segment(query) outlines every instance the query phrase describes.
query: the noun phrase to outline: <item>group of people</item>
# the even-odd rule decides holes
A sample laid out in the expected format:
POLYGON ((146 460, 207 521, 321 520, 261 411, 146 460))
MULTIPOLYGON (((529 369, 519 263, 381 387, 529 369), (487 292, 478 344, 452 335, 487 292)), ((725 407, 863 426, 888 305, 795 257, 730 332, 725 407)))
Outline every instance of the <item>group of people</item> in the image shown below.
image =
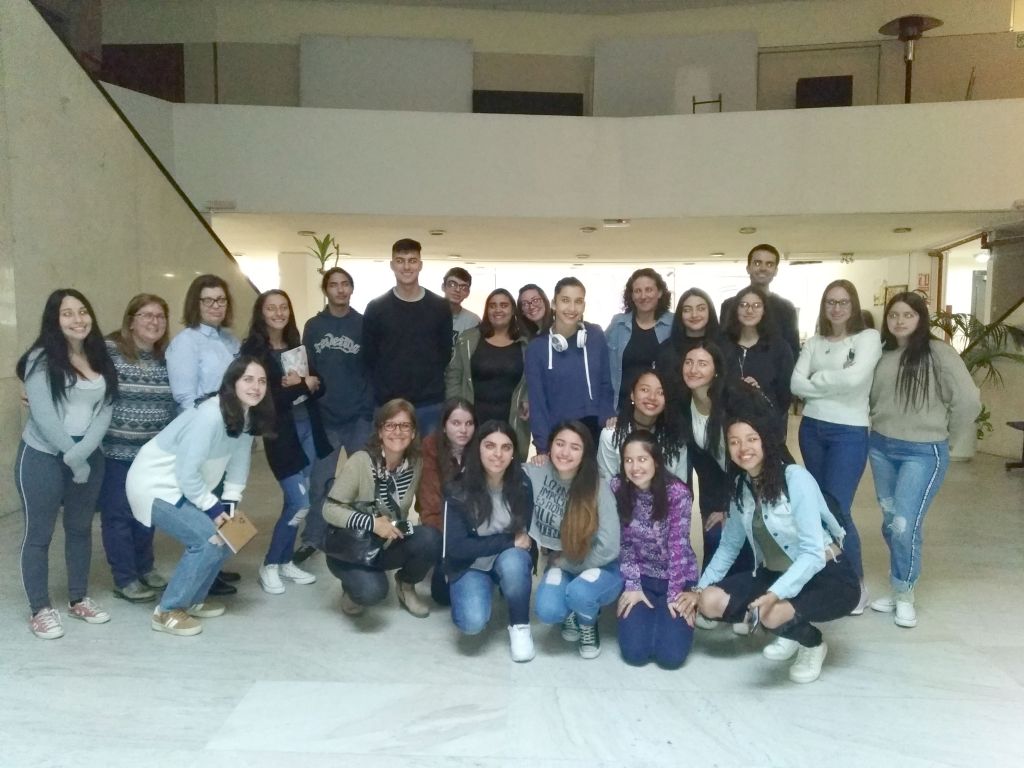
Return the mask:
POLYGON ((488 294, 482 319, 462 307, 473 280, 461 267, 447 271, 440 296, 420 286, 420 243, 403 238, 391 250, 395 287, 369 303, 364 315, 351 308, 354 279, 340 266, 323 273, 324 308, 299 331, 289 296, 276 288, 257 297, 243 341, 232 333, 234 303, 226 282, 213 274, 196 277, 186 294, 182 330, 170 340, 168 303, 145 293, 128 302, 120 328, 103 339, 88 300, 73 288, 54 291, 45 304, 39 336, 17 363, 28 401, 28 418, 14 468, 26 519, 22 569, 35 636, 52 640, 65 632, 48 586, 48 548, 62 506, 68 579, 67 616, 91 623, 109 622, 110 614, 87 594, 93 511, 99 507, 103 542, 118 599, 156 603, 150 626, 173 635, 198 635, 204 619, 220 616, 239 576, 223 569, 232 551, 219 528, 231 523, 245 487, 256 436, 282 492, 282 508, 256 579, 268 595, 317 581, 302 565, 320 552, 342 587, 341 610, 354 617, 387 597, 391 570, 399 603, 414 617, 427 617, 434 603, 448 607, 458 630, 475 635, 488 626, 496 593, 506 606, 511 658, 522 663, 535 656, 529 610, 590 659, 600 654, 599 612, 614 604, 621 655, 627 663, 677 668, 686 661, 696 628, 728 623, 740 634, 763 627, 776 637, 762 652, 772 660, 796 658, 789 675, 796 683, 817 680, 828 648, 815 624, 871 609, 892 612, 897 626, 915 626, 914 587, 920 575, 923 520, 948 466, 948 439, 972 428, 980 406, 978 391, 954 349, 929 334, 929 308, 918 293, 900 293, 886 303, 882 333, 866 327, 854 285, 838 279, 821 296, 816 334, 800 348, 794 305, 769 290, 780 261, 777 249, 759 244, 747 258, 751 283, 716 310, 707 292, 691 287, 670 311, 670 290, 654 268, 636 269, 625 285, 622 309, 605 330, 584 320, 587 289, 573 276, 558 281, 551 296, 535 284, 488 294), (870 458, 890 561, 890 593, 868 602, 852 499, 870 458), (169 579, 154 568, 153 543, 156 528, 181 542, 184 552, 169 579), (796 463, 785 444, 793 397, 805 404, 798 436, 804 467, 796 463), (690 547, 692 484, 698 485, 703 563, 690 547), (430 576, 429 600, 415 589, 430 576))

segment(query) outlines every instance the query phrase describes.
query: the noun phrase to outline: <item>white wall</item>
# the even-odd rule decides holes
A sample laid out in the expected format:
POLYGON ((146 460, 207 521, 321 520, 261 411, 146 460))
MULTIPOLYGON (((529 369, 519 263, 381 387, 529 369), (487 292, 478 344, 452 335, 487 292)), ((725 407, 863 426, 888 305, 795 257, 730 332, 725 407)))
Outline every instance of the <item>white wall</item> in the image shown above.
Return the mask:
POLYGON ((193 200, 233 199, 241 212, 335 212, 375 214, 570 217, 655 217, 942 211, 1007 210, 1020 193, 1024 154, 1017 151, 1024 114, 1024 100, 988 101, 619 119, 332 110, 180 104, 173 106, 176 178, 193 200), (381 179, 399 170, 410 183, 390 185, 381 179))
POLYGON ((169 172, 174 173, 174 148, 172 106, 170 102, 107 83, 102 84, 146 143, 169 172))
POLYGON ((441 40, 376 37, 338 37, 319 35, 303 35, 300 41, 300 105, 304 107, 329 107, 359 109, 452 112, 472 112, 473 52, 468 40, 441 40))
POLYGON ((754 110, 757 106, 757 35, 752 31, 696 36, 692 35, 652 38, 620 38, 599 41, 595 48, 594 79, 594 116, 627 116, 691 114, 695 111, 693 100, 702 101, 722 99, 720 111, 717 105, 697 106, 696 113, 724 111, 728 112, 754 110))

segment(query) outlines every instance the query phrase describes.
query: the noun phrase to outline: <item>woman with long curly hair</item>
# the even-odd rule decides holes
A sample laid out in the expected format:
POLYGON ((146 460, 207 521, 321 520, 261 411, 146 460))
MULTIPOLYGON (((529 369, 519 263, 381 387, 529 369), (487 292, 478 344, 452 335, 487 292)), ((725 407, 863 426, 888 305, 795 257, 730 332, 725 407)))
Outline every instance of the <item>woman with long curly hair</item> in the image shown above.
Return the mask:
POLYGON ((622 312, 612 318, 605 332, 608 344, 611 381, 616 408, 621 408, 629 398, 629 386, 640 373, 655 366, 662 343, 668 341, 672 330, 673 316, 670 310, 671 294, 663 277, 654 269, 647 267, 634 271, 627 280, 623 293, 622 312))

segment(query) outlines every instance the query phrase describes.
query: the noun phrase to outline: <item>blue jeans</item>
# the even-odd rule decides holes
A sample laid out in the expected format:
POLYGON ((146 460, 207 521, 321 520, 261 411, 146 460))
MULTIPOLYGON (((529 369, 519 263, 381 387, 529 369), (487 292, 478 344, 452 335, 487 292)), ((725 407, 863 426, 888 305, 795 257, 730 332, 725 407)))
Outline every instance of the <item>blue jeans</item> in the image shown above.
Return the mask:
POLYGON ((893 439, 874 432, 870 435, 869 454, 878 501, 883 514, 882 534, 890 550, 890 577, 893 591, 904 592, 912 589, 920 575, 924 517, 943 481, 949 464, 948 442, 913 442, 893 439))
POLYGON ((100 512, 102 541, 115 586, 122 589, 153 570, 154 558, 153 542, 154 530, 137 521, 132 514, 125 490, 125 481, 131 462, 107 458, 105 462, 105 472, 98 500, 100 512))
POLYGON ((529 552, 517 547, 511 547, 498 555, 490 571, 468 570, 450 585, 451 612, 453 621, 458 629, 468 635, 478 634, 485 628, 491 616, 493 585, 498 585, 508 605, 509 625, 529 624, 529 607, 532 584, 532 564, 529 552))
POLYGON ((280 517, 273 530, 270 543, 264 564, 282 564, 291 561, 293 555, 298 526, 307 515, 310 505, 310 476, 316 456, 311 423, 309 419, 296 419, 295 426, 299 442, 309 463, 299 472, 279 481, 283 494, 283 507, 280 517))
POLYGON ((169 581, 160 601, 159 609, 164 612, 174 609, 185 609, 205 600, 210 588, 222 565, 233 554, 227 546, 215 544, 208 540, 217 532, 214 523, 207 515, 187 501, 183 501, 180 507, 156 498, 152 506, 152 525, 185 545, 185 550, 169 581))
POLYGON ((805 466, 817 482, 822 491, 829 494, 838 502, 840 514, 839 521, 846 531, 842 549, 862 582, 864 577, 860 538, 852 514, 852 506, 855 494, 866 465, 868 450, 868 428, 838 424, 806 417, 801 420, 798 434, 800 448, 805 466))
POLYGON ((310 474, 309 501, 309 510, 302 536, 302 544, 321 548, 326 531, 326 524, 322 516, 323 505, 334 479, 341 448, 344 448, 349 456, 365 447, 367 441, 372 431, 372 420, 365 418, 360 418, 340 426, 324 425, 326 434, 333 449, 330 455, 313 461, 310 474))
POLYGON ((619 572, 619 565, 616 561, 600 568, 589 569, 577 575, 568 573, 557 567, 548 569, 537 588, 535 610, 541 622, 547 624, 557 624, 563 621, 571 611, 575 613, 581 625, 594 625, 597 621, 600 608, 613 602, 622 591, 623 581, 619 572))
POLYGON ((661 667, 668 669, 677 669, 685 662, 692 644, 693 628, 681 617, 673 617, 669 612, 667 600, 667 580, 641 576, 641 589, 654 608, 650 608, 642 603, 635 604, 627 617, 618 619, 618 639, 623 660, 630 665, 641 666, 653 660, 661 667))
POLYGON ((415 584, 423 580, 429 570, 439 560, 442 544, 440 531, 427 526, 415 526, 413 535, 392 542, 377 558, 373 567, 351 564, 329 556, 325 560, 331 573, 341 581, 344 590, 353 602, 366 607, 381 602, 388 594, 387 570, 397 570, 396 579, 405 584, 415 584))

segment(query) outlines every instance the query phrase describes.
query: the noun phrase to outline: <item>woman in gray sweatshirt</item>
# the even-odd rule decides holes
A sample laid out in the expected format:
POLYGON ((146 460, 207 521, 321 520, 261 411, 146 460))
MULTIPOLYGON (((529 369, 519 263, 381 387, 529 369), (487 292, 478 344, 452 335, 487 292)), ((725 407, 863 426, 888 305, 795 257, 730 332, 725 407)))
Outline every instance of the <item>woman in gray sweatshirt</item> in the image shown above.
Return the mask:
POLYGON ((882 533, 890 552, 890 594, 870 602, 872 610, 893 613, 896 626, 911 628, 917 625, 914 588, 920 574, 924 517, 942 483, 949 463, 949 440, 972 430, 981 406, 980 393, 961 358, 951 346, 930 336, 928 307, 920 294, 905 292, 892 297, 885 307, 885 326, 882 331, 883 353, 876 367, 870 394, 870 421, 869 456, 879 505, 883 514, 882 533))

